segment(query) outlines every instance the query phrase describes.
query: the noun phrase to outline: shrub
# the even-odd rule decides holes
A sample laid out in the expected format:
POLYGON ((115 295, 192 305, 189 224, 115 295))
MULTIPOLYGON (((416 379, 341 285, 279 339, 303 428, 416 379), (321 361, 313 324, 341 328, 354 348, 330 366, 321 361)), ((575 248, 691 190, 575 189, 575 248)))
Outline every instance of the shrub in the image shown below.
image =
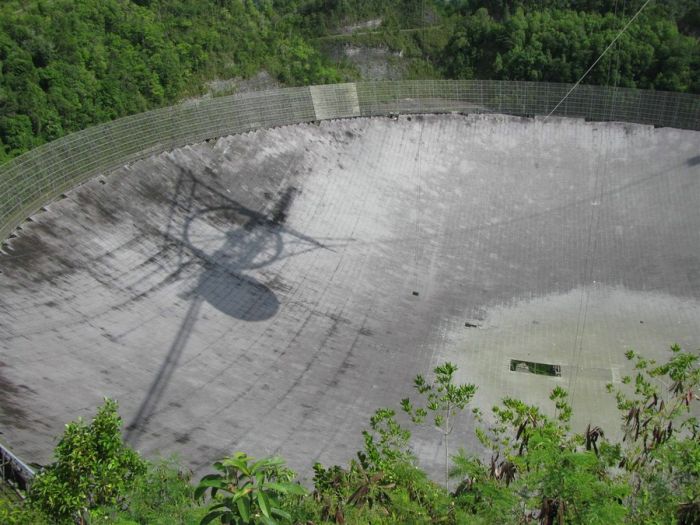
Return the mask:
POLYGON ((45 513, 58 523, 69 522, 77 518, 84 520, 88 510, 100 505, 110 505, 121 501, 138 476, 145 472, 146 464, 137 454, 123 443, 121 432, 122 421, 117 412, 117 402, 105 398, 104 406, 100 407, 91 423, 87 424, 81 419, 66 425, 65 431, 54 452, 57 461, 42 470, 33 481, 29 496, 30 506, 45 513))

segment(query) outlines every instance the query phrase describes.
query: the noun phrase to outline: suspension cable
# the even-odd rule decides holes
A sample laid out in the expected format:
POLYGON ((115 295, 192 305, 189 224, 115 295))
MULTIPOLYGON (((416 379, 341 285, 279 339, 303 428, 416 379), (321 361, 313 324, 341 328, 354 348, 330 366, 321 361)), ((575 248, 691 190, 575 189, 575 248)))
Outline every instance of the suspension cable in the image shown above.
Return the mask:
POLYGON ((635 14, 615 37, 602 53, 574 85, 559 102, 547 115, 544 120, 546 122, 547 120, 579 85, 592 70, 608 51, 622 35, 632 23, 645 8, 649 4, 651 0, 646 0, 645 2, 635 14))

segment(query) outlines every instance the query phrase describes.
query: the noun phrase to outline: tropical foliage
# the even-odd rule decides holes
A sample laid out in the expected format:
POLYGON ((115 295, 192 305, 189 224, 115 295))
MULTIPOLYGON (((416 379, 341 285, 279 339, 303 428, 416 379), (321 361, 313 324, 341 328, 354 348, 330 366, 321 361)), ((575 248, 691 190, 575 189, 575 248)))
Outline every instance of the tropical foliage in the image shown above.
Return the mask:
POLYGON ((29 495, 31 506, 43 512, 53 520, 60 523, 73 521, 76 517, 83 519, 91 509, 104 505, 110 505, 120 502, 128 489, 146 470, 146 464, 137 454, 123 443, 121 433, 122 421, 117 412, 117 403, 106 399, 89 425, 81 420, 68 424, 55 450, 56 461, 41 471, 33 481, 29 495))
MULTIPOLYGON (((605 50, 624 26, 627 18, 616 14, 552 9, 529 11, 518 9, 502 21, 494 18, 483 8, 461 19, 443 53, 443 62, 447 75, 453 78, 471 78, 478 77, 514 80, 576 82, 605 50)), ((586 83, 687 92, 700 92, 700 49, 697 39, 680 34, 674 20, 662 17, 656 18, 645 15, 637 22, 631 25, 586 79, 586 83)))
POLYGON ((241 452, 237 452, 232 456, 215 463, 214 467, 219 473, 205 476, 200 482, 195 492, 195 498, 202 498, 209 490, 214 503, 209 507, 209 511, 202 521, 202 525, 217 519, 223 524, 241 525, 256 524, 274 525, 278 523, 290 523, 292 519, 290 513, 286 511, 281 503, 281 497, 302 496, 307 492, 301 485, 291 482, 295 474, 285 467, 284 459, 272 457, 257 460, 241 452))
POLYGON ((40 144, 93 124, 175 102, 183 97, 198 94, 205 79, 247 77, 264 68, 288 84, 324 83, 336 81, 338 77, 319 53, 296 32, 287 29, 288 23, 267 4, 238 0, 192 2, 183 0, 168 1, 84 0, 7 0, 0 7, 0 162, 40 144))
MULTIPOLYGON (((0 163, 41 144, 87 126, 203 94, 205 82, 216 79, 246 79, 264 70, 285 86, 358 79, 359 71, 344 60, 330 58, 330 44, 391 48, 404 65, 406 78, 479 78, 567 82, 578 80, 642 4, 639 0, 205 0, 6 0, 0 4, 0 163)), ((588 83, 700 93, 700 8, 694 0, 651 2, 586 79, 588 83)))

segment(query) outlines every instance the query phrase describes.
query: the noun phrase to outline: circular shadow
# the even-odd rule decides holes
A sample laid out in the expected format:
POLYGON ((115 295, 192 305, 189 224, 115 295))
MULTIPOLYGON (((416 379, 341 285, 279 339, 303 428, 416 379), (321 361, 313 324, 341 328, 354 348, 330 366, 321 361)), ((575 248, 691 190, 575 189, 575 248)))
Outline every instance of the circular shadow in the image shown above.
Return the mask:
POLYGON ((236 273, 247 270, 256 269, 269 265, 279 257, 283 249, 283 244, 279 229, 262 215, 239 205, 231 205, 200 210, 187 220, 183 234, 183 239, 189 248, 202 258, 221 264, 236 273))
POLYGON ((204 272, 194 293, 201 297, 218 310, 227 315, 245 321, 260 321, 268 319, 275 315, 279 309, 279 302, 273 291, 268 287, 250 276, 245 276, 228 271, 220 266, 204 272))

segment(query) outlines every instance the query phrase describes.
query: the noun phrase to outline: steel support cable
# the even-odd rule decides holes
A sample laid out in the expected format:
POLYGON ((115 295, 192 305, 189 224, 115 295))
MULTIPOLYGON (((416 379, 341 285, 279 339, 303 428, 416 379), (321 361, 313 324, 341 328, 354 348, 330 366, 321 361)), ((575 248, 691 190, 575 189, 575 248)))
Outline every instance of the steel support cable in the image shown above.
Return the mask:
MULTIPOLYGON (((596 234, 600 219, 600 213, 595 213, 595 207, 591 214, 588 232, 586 257, 584 267, 584 280, 581 292, 574 343, 572 353, 572 368, 568 384, 569 398, 573 407, 579 374, 581 358, 583 351, 584 339, 588 316, 590 301, 590 288, 594 267, 594 261, 597 244, 596 234)), ((607 149, 599 155, 599 165, 595 172, 594 195, 595 201, 590 206, 602 205, 603 185, 601 176, 606 174, 608 151, 607 149)), ((607 84, 609 85, 613 67, 611 62, 609 66, 607 84)), ((615 71, 619 68, 619 48, 617 48, 615 71)), ((608 114, 612 115, 615 104, 614 97, 608 114)), ((614 77, 614 88, 617 84, 618 78, 614 77)), ((617 0, 615 6, 615 14, 617 14, 617 0)))
POLYGON ((421 97, 418 106, 418 112, 421 117, 419 124, 419 133, 416 156, 417 176, 417 188, 415 210, 415 238, 414 261, 414 293, 418 291, 419 285, 419 253, 421 245, 420 222, 422 191, 422 177, 421 154, 421 149, 423 138, 424 124, 422 116, 423 111, 421 97))
POLYGON ((646 1, 615 37, 606 48, 594 62, 564 96, 546 116, 544 120, 545 122, 559 107, 579 85, 594 68, 603 57, 612 47, 615 43, 625 32, 628 28, 651 1, 652 0, 646 0, 646 1))
MULTIPOLYGON (((584 281, 582 285, 581 297, 579 303, 579 311, 572 354, 572 368, 568 383, 569 397, 573 406, 575 392, 581 356, 583 351, 583 342, 589 309, 590 295, 589 281, 592 279, 594 258, 596 249, 596 241, 594 237, 601 214, 594 211, 591 215, 587 239, 587 252, 584 267, 584 281)), ((545 117, 544 122, 548 119, 580 84, 613 46, 650 2, 651 0, 646 1, 615 37, 601 54, 549 113, 545 117)), ((607 159, 607 149, 605 154, 601 154, 602 161, 596 172, 594 188, 594 199, 598 200, 591 205, 600 205, 598 198, 598 188, 602 187, 601 172, 605 170, 607 159)), ((614 100, 611 109, 611 114, 614 108, 614 100)), ((608 81, 610 74, 610 67, 608 73, 608 81)), ((619 68, 619 50, 618 53, 618 64, 619 68)), ((599 191, 602 197, 602 190, 599 191)))
MULTIPOLYGON (((599 162, 595 170, 592 209, 587 233, 586 248, 586 254, 584 262, 583 276, 575 336, 572 354, 571 371, 568 384, 568 392, 572 407, 574 400, 579 371, 581 357, 583 352, 583 344, 589 309, 590 299, 590 289, 593 279, 598 240, 597 235, 599 230, 602 200, 604 193, 604 182, 607 171, 609 149, 605 148, 598 158, 599 162)), ((605 143, 603 133, 600 134, 601 148, 605 143)))
MULTIPOLYGON (((423 95, 418 98, 418 113, 421 117, 419 124, 419 134, 416 157, 417 171, 417 188, 415 212, 415 236, 414 263, 414 293, 418 292, 419 288, 419 252, 421 245, 420 222, 422 191, 421 153, 421 149, 423 138, 424 124, 423 117, 423 95)), ((420 17, 422 25, 424 16, 424 0, 422 1, 420 17)), ((399 108, 397 106, 397 113, 399 108)))

